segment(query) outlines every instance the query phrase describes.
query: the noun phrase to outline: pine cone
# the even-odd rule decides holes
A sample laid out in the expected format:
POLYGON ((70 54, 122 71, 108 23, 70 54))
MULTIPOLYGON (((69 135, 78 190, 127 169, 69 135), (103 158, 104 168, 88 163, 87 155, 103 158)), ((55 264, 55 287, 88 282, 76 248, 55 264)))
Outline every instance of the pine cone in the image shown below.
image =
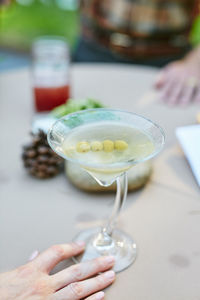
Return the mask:
POLYGON ((29 173, 35 177, 43 179, 52 177, 58 174, 61 169, 61 166, 63 162, 63 159, 56 154, 50 147, 47 141, 47 136, 44 132, 40 130, 38 134, 35 134, 31 133, 32 137, 32 142, 29 144, 24 146, 23 148, 23 152, 22 157, 24 164, 25 168, 27 168, 29 173))

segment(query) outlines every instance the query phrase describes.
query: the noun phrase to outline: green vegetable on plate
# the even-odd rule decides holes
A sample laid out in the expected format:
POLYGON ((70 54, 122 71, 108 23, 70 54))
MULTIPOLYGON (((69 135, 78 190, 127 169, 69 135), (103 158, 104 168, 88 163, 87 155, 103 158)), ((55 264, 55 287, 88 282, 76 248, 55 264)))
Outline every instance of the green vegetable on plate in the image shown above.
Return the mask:
POLYGON ((57 118, 60 118, 68 114, 78 111, 87 109, 102 108, 105 106, 100 102, 96 100, 88 98, 86 99, 82 99, 78 100, 70 99, 64 104, 55 108, 51 112, 52 115, 57 118))

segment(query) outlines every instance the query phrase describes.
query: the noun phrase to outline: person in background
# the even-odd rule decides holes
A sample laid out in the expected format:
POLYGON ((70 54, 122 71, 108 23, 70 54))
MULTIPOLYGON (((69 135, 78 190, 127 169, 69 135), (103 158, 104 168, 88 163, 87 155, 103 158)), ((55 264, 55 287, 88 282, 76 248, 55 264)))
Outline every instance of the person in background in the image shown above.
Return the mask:
POLYGON ((149 66, 162 67, 168 66, 163 70, 155 84, 155 88, 161 91, 161 99, 171 104, 180 103, 186 104, 192 100, 198 101, 199 95, 198 91, 200 78, 196 62, 198 63, 198 51, 193 51, 188 55, 191 50, 191 46, 188 37, 194 17, 198 14, 200 0, 139 0, 135 1, 129 0, 81 0, 81 19, 82 27, 81 36, 73 59, 77 62, 111 62, 130 63, 149 66))
POLYGON ((52 275, 48 275, 58 263, 66 259, 79 254, 84 250, 84 244, 80 242, 81 243, 75 243, 59 245, 55 245, 40 254, 36 253, 32 256, 31 261, 24 265, 14 270, 0 274, 0 299, 5 300, 77 300, 81 299, 90 300, 99 300, 104 299, 104 292, 102 290, 113 282, 115 278, 115 274, 114 271, 108 271, 114 264, 114 258, 111 256, 106 256, 98 258, 94 260, 72 266, 65 269, 52 275))

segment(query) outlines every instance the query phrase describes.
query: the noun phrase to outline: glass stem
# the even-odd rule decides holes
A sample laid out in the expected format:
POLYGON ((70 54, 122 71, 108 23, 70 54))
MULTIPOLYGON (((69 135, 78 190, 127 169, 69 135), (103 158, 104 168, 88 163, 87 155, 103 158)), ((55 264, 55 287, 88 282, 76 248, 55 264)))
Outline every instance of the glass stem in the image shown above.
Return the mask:
POLYGON ((115 227, 117 218, 122 208, 122 207, 126 200, 127 195, 128 185, 127 173, 126 172, 120 177, 118 177, 116 181, 117 187, 116 197, 114 207, 111 215, 106 225, 102 227, 101 231, 94 239, 93 244, 94 246, 101 255, 108 255, 110 249, 114 249, 116 248, 115 243, 112 238, 112 234, 113 230, 115 227))
POLYGON ((106 226, 103 227, 102 230, 103 233, 109 235, 107 236, 111 236, 116 224, 118 215, 119 215, 122 208, 125 202, 127 197, 128 185, 127 172, 125 172, 122 176, 117 178, 116 182, 117 186, 117 190, 116 195, 114 207, 111 215, 106 225, 106 226))

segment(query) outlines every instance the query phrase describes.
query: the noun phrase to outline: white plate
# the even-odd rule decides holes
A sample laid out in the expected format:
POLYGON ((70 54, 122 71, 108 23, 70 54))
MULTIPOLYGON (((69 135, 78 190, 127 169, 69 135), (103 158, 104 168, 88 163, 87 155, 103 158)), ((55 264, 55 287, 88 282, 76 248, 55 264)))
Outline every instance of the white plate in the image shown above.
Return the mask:
POLYGON ((178 139, 187 158, 198 184, 200 187, 200 125, 192 125, 190 126, 180 127, 176 129, 176 135, 178 139))

